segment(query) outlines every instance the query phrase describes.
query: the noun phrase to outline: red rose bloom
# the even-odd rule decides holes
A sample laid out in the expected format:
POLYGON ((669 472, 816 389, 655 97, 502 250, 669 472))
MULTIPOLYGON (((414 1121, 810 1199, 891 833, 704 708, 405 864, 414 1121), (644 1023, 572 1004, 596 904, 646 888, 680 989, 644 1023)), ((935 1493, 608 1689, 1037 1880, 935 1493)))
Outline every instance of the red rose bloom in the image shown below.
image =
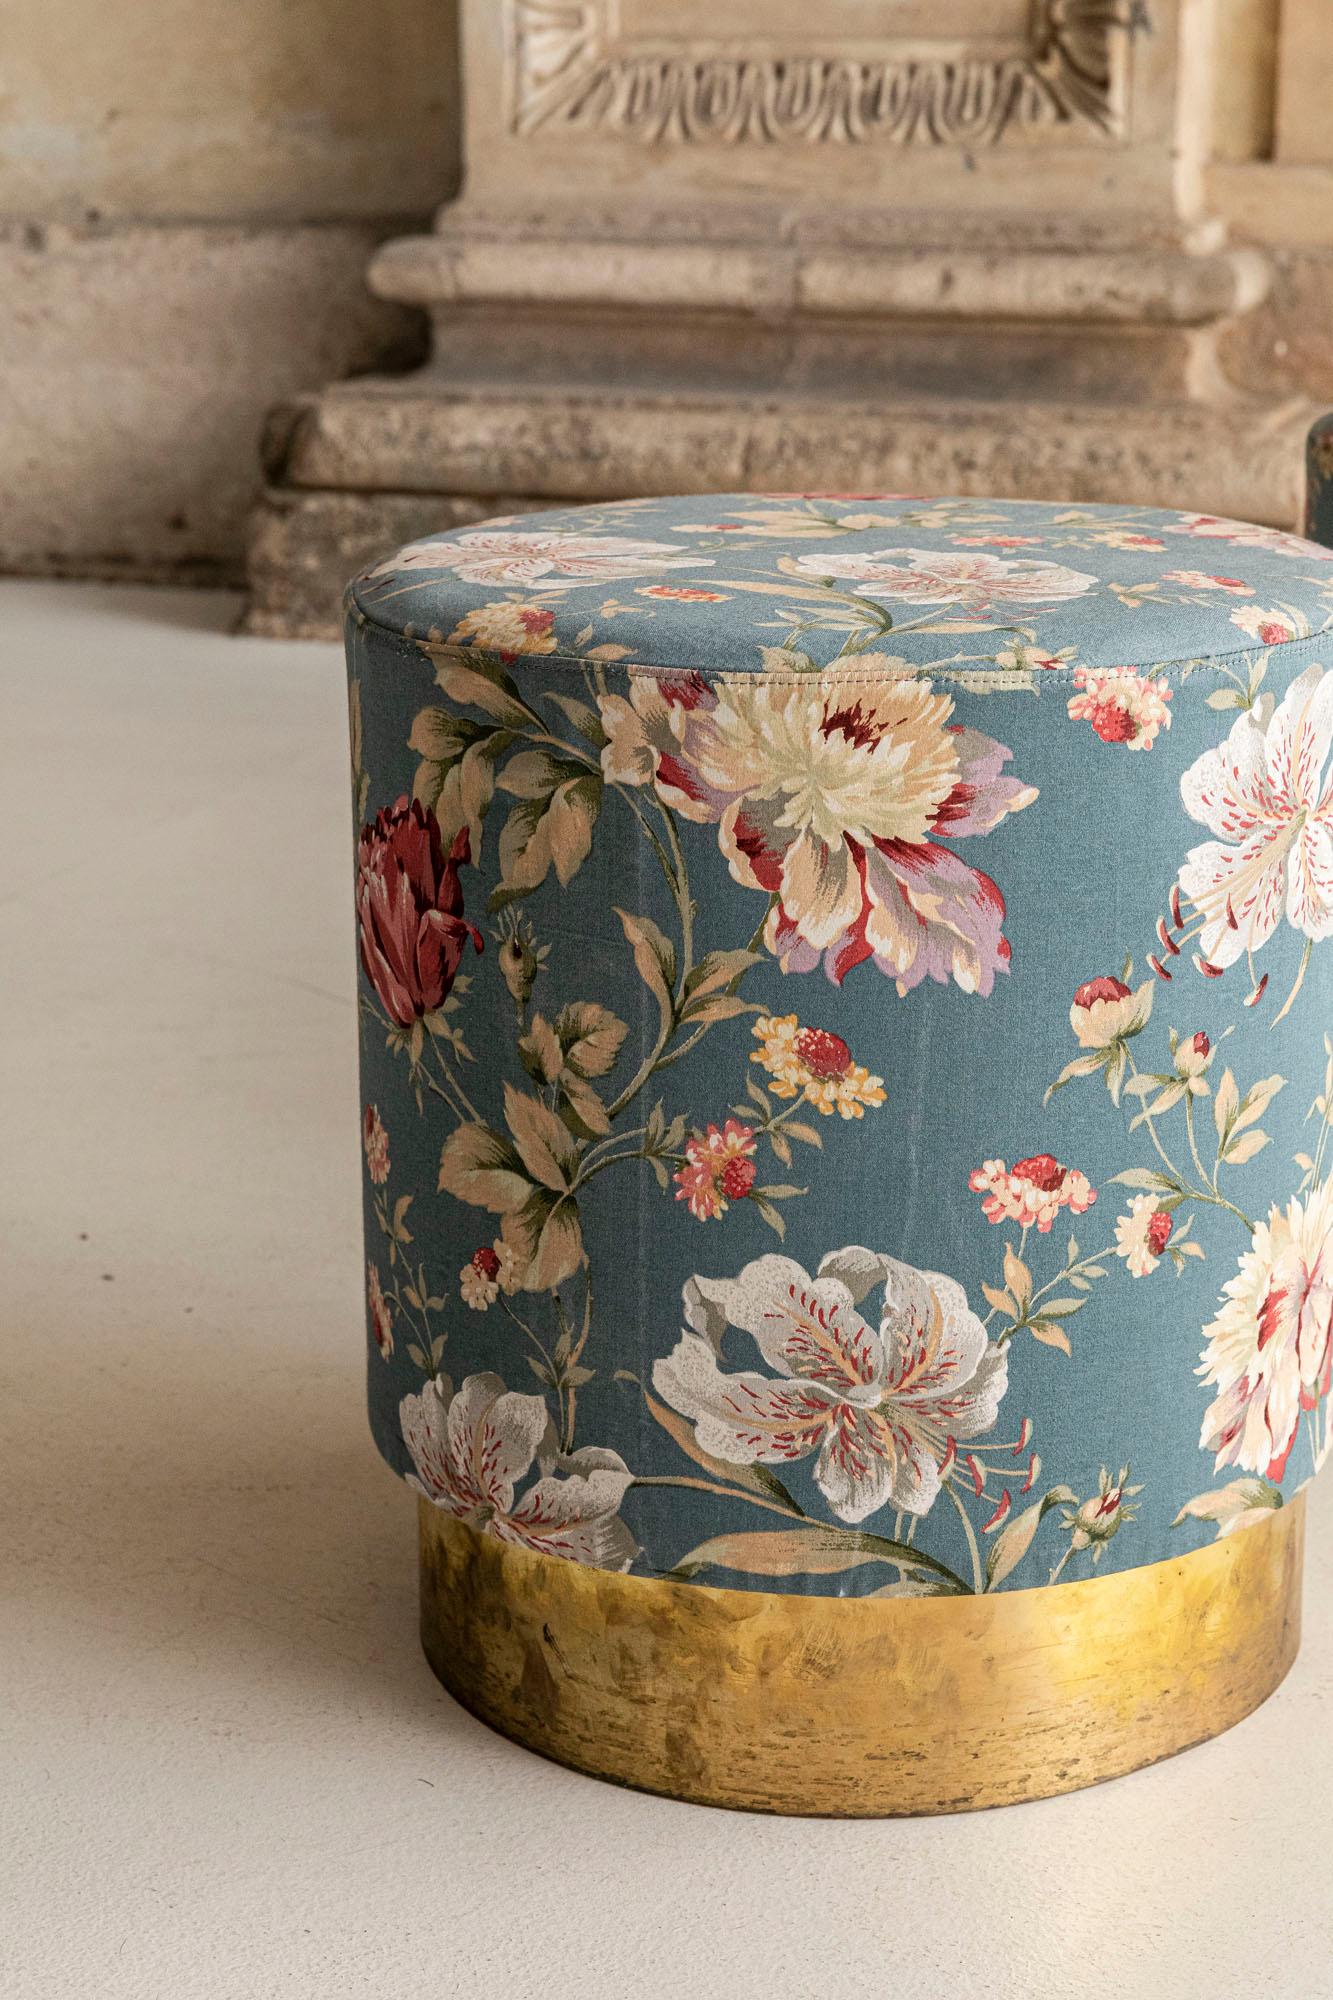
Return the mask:
POLYGON ((471 861, 468 829, 458 832, 446 861, 436 814, 404 796, 361 831, 358 852, 357 906, 361 964, 392 1021, 404 1029, 441 1006, 451 990, 469 937, 479 953, 484 942, 476 927, 465 920, 458 867, 471 861))

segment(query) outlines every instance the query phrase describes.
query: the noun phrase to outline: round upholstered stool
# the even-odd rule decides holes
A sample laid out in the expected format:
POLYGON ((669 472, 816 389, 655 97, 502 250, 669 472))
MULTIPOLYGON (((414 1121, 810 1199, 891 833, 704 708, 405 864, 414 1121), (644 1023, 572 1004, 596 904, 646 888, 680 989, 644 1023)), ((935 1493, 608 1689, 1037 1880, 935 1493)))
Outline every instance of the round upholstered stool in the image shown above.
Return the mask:
POLYGON ((1204 515, 882 495, 734 495, 639 501, 505 519, 415 543, 356 579, 349 600, 371 1414, 380 1450, 419 1495, 423 1639, 436 1674, 478 1716, 543 1753, 614 1780, 717 1804, 846 1815, 951 1810, 1049 1794, 1128 1770, 1228 1727, 1275 1687, 1297 1650, 1303 1487, 1328 1450, 1332 1322, 1333 555, 1295 537, 1204 515))

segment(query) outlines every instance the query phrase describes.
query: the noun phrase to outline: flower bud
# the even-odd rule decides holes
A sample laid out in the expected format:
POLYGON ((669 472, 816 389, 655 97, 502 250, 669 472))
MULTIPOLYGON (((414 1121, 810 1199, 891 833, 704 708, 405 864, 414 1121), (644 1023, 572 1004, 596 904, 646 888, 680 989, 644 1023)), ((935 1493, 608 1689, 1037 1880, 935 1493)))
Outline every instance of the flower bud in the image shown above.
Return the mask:
POLYGON ((1105 975, 1086 982, 1077 988, 1070 1011, 1070 1022, 1080 1046, 1090 1049, 1104 1049, 1139 1032, 1146 1024, 1151 1012, 1153 989, 1150 981, 1134 993, 1124 981, 1114 976, 1105 975))

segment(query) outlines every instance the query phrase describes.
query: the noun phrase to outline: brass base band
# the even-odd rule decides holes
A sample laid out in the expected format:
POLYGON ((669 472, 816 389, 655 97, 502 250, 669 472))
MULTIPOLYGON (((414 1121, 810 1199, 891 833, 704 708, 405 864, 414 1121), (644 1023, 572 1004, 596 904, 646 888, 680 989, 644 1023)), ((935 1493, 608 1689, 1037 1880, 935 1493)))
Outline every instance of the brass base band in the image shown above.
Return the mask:
POLYGON ((436 1675, 463 1706, 508 1737, 583 1772, 680 1799, 777 1813, 870 1816, 949 1812, 1040 1798, 1120 1775, 1223 1732, 1259 1705, 1281 1681, 1298 1652, 1305 1500, 1301 1496, 1263 1521, 1177 1559, 1077 1582, 977 1597, 853 1599, 746 1592, 614 1574, 505 1545, 420 1502, 422 1638, 436 1675))

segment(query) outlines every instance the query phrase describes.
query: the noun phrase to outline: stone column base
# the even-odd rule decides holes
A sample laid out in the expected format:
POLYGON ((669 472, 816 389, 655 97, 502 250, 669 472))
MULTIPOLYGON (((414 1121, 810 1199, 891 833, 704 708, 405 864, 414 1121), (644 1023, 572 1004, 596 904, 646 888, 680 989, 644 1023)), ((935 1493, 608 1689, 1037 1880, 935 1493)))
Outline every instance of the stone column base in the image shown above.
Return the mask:
POLYGON ((337 387, 283 411, 272 427, 268 455, 271 484, 253 518, 249 562, 252 599, 246 629, 271 635, 329 637, 338 632, 343 584, 365 562, 420 534, 499 514, 649 494, 707 491, 895 492, 1057 499, 1182 507, 1293 528, 1301 515, 1305 434, 1317 411, 1303 402, 1275 406, 1174 404, 1116 409, 1020 402, 945 403, 578 389, 528 391, 448 386, 428 369, 400 380, 368 378, 337 387))

